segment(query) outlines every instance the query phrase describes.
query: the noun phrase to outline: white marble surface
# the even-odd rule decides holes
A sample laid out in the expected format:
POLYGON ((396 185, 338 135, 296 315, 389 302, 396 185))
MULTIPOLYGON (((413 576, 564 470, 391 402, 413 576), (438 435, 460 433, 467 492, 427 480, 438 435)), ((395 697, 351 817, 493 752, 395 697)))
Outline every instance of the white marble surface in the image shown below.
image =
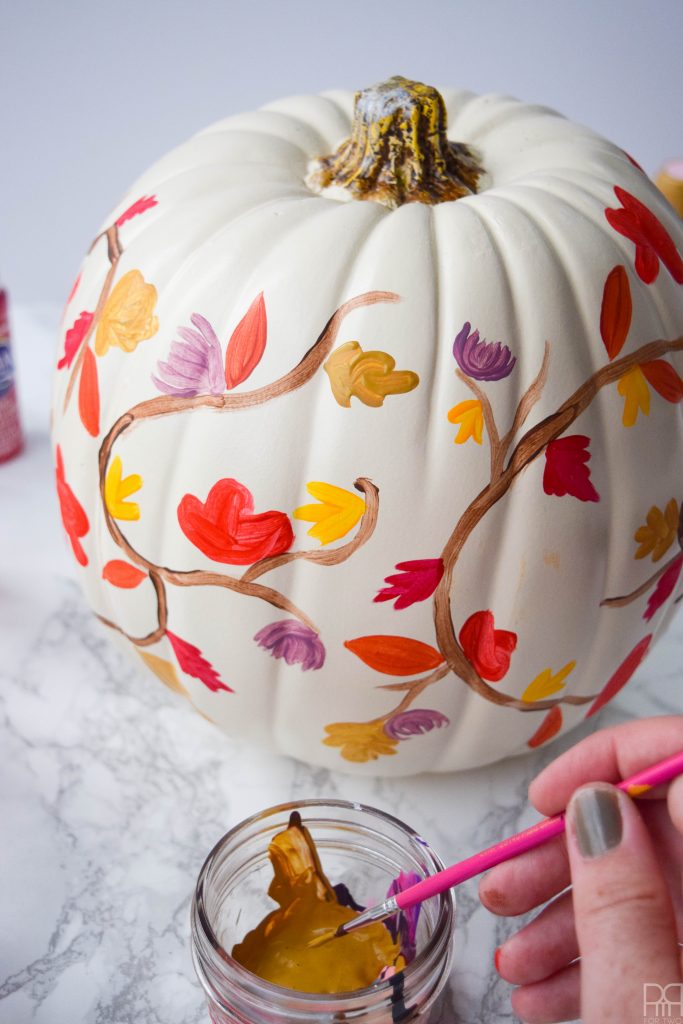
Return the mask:
MULTIPOLYGON (((682 615, 617 700, 599 718, 554 746, 501 765, 454 776, 422 776, 408 781, 359 779, 310 767, 230 741, 154 680, 138 673, 116 648, 88 610, 75 583, 57 512, 47 423, 57 309, 13 310, 15 350, 28 444, 24 456, 0 468, 0 740, 2 783, 0 790, 0 1024, 194 1024, 208 1020, 189 954, 189 903, 197 872, 208 850, 226 829, 262 807, 294 798, 329 796, 362 801, 396 814, 423 834, 447 862, 459 859, 531 823, 535 816, 525 805, 528 782, 544 763, 589 730, 637 716, 681 711, 682 615)), ((455 966, 438 1024, 506 1024, 515 1020, 509 1005, 509 987, 493 973, 493 951, 514 925, 495 918, 479 905, 475 881, 459 889, 455 966)))

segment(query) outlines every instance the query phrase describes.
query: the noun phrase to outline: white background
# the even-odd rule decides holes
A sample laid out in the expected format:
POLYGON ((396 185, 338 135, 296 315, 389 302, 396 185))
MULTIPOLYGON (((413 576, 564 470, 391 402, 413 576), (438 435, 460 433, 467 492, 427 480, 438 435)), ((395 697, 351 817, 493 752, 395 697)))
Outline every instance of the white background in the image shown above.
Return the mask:
POLYGON ((509 93, 527 101, 545 103, 602 133, 628 150, 653 175, 666 157, 683 156, 681 42, 683 35, 683 3, 673 0, 373 0, 144 0, 0 0, 0 272, 14 302, 63 302, 82 255, 103 218, 136 177, 155 159, 207 123, 287 94, 339 87, 358 89, 396 73, 435 84, 509 93))

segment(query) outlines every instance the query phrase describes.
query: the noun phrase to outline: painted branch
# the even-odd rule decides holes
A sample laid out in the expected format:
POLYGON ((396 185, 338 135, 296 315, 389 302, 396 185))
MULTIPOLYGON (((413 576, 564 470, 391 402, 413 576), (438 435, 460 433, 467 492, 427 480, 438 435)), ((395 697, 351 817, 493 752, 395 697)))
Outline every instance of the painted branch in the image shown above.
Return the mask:
POLYGON ((534 406, 540 398, 547 379, 549 366, 550 344, 546 340, 542 362, 537 376, 528 388, 519 403, 511 428, 501 441, 501 457, 503 461, 514 438, 523 425, 534 406))
POLYGON ((290 552, 262 559, 249 568, 241 577, 242 581, 249 582, 282 565, 301 559, 327 566, 339 564, 345 561, 369 540, 373 533, 377 522, 379 506, 379 490, 369 479, 360 477, 354 483, 355 488, 365 495, 366 508, 360 520, 359 527, 355 536, 351 541, 334 549, 290 552))
POLYGON ((626 606, 645 594, 667 571, 676 560, 681 557, 678 553, 665 564, 636 589, 628 594, 602 600, 599 606, 612 607, 621 607, 626 606))
POLYGON ((450 597, 454 567, 467 539, 490 509, 507 493, 517 477, 549 444, 566 430, 590 404, 602 387, 617 381, 629 370, 642 363, 656 359, 669 352, 683 350, 683 336, 670 341, 659 340, 648 343, 635 351, 599 369, 552 414, 528 430, 517 444, 503 473, 484 488, 473 500, 458 521, 442 553, 445 570, 434 596, 434 615, 437 643, 453 672, 482 697, 498 705, 514 707, 522 711, 545 710, 561 703, 572 704, 586 703, 596 697, 563 697, 527 704, 491 686, 482 679, 466 657, 455 636, 450 597))
POLYGON ((491 472, 491 481, 502 473, 503 463, 500 447, 500 440, 491 405, 487 395, 471 377, 457 369, 456 375, 472 392, 481 404, 486 429, 489 441, 491 472))
POLYGON ((127 633, 117 624, 103 616, 96 614, 100 622, 120 633, 136 646, 143 647, 152 645, 160 641, 165 634, 167 626, 167 598, 164 584, 157 570, 151 570, 149 574, 157 596, 157 614, 158 626, 143 637, 135 637, 127 633))
POLYGON ((120 243, 118 227, 114 224, 104 234, 107 238, 110 266, 101 290, 92 320, 83 338, 75 361, 73 365, 67 386, 62 410, 66 411, 74 388, 85 352, 91 337, 98 324, 106 302, 110 294, 119 259, 123 251, 120 243))

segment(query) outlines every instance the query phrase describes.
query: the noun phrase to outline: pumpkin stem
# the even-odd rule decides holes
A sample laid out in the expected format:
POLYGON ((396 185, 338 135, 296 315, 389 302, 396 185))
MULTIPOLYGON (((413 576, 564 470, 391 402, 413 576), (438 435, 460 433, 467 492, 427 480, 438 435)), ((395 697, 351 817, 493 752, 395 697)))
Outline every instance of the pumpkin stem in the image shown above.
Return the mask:
POLYGON ((356 93, 351 137, 342 143, 333 154, 319 158, 307 178, 307 184, 318 191, 332 184, 347 189, 354 198, 373 200, 393 208, 408 202, 434 204, 455 200, 476 192, 478 178, 483 172, 471 150, 464 144, 449 141, 446 135, 447 115, 443 98, 435 88, 397 76, 356 93))

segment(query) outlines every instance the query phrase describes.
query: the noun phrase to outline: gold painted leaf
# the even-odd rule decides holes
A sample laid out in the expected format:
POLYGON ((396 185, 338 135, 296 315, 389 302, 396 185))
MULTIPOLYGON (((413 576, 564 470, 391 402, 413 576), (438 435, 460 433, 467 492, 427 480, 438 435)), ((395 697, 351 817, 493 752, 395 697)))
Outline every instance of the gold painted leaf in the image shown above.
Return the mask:
POLYGON ((293 518, 314 523, 313 527, 308 531, 308 535, 320 541, 323 546, 344 536, 358 523, 365 511, 365 502, 361 497, 346 490, 324 482, 313 481, 307 484, 307 491, 319 502, 299 507, 293 511, 293 518))
POLYGON ((656 506, 652 506, 646 516, 646 523, 638 528, 634 535, 634 539, 639 545, 634 557, 639 560, 650 555, 653 562, 659 561, 671 546, 676 538, 679 519, 679 508, 678 503, 673 497, 667 504, 663 512, 656 506))
POLYGON ((448 414, 449 422, 459 425, 460 429, 453 441, 457 444, 462 444, 472 437, 477 444, 482 444, 484 422, 481 402, 477 400, 466 400, 453 407, 448 414))
POLYGON ((365 723, 359 722, 337 722, 325 726, 325 730, 328 735, 323 740, 324 745, 341 747, 341 755, 344 759, 358 763, 362 763, 377 759, 381 756, 390 756, 396 753, 397 741, 385 733, 383 720, 365 723))
POLYGON ((574 669, 576 661, 572 660, 554 675, 550 667, 543 670, 527 687, 521 697, 522 701, 530 703, 548 698, 565 687, 565 679, 574 669))
POLYGON ((137 474, 132 474, 124 478, 121 458, 117 455, 112 460, 105 479, 105 502, 108 510, 114 519, 131 521, 140 519, 140 509, 137 503, 126 500, 130 495, 141 489, 143 482, 141 476, 137 474))
POLYGON ((630 370, 619 379, 617 389, 620 395, 625 399, 622 420, 624 427, 631 427, 636 423, 639 411, 646 416, 650 413, 650 393, 647 381, 640 367, 636 366, 630 370))
POLYGON ((175 667, 172 663, 160 657, 138 649, 137 652, 147 667, 171 690, 185 697, 189 697, 188 692, 179 680, 175 667))
POLYGON ((387 353, 380 351, 372 351, 364 352, 358 341, 350 341, 336 348, 325 363, 324 368, 328 375, 335 400, 343 407, 350 407, 350 397, 356 397, 364 404, 371 407, 381 407, 387 396, 407 393, 417 387, 420 379, 416 373, 406 370, 395 370, 395 360, 387 353))

